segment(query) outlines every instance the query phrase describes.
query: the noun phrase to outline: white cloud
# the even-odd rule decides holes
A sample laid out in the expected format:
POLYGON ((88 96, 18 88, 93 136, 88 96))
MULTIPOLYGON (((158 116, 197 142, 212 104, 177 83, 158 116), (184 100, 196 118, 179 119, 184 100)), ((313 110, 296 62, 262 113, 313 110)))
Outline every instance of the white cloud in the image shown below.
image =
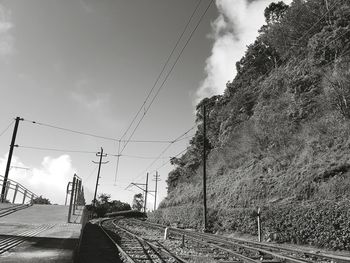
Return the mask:
POLYGON ((0 3, 0 55, 9 55, 13 53, 14 49, 14 39, 10 32, 13 27, 13 25, 11 21, 11 12, 2 5, 0 3))
MULTIPOLYGON (((10 170, 9 179, 14 180, 21 184, 36 194, 48 198, 53 203, 64 204, 67 183, 72 180, 75 170, 72 166, 72 162, 69 155, 61 155, 61 156, 54 158, 48 156, 43 159, 41 166, 32 168, 28 171, 23 169, 14 168, 10 170)), ((29 167, 21 162, 17 156, 13 156, 11 164, 12 166, 21 167, 29 167)), ((1 171, 4 171, 7 160, 7 155, 3 158, 0 158, 0 167, 1 171)))
MULTIPOLYGON (((198 100, 216 94, 222 94, 226 87, 226 83, 232 80, 236 74, 235 63, 244 55, 247 45, 253 43, 258 34, 258 30, 264 23, 264 9, 274 0, 259 0, 255 1, 239 0, 216 0, 216 5, 219 12, 219 16, 212 24, 212 32, 210 37, 214 38, 214 44, 209 58, 207 58, 205 67, 206 77, 202 82, 196 94, 198 100)), ((283 1, 290 4, 290 0, 283 1)))

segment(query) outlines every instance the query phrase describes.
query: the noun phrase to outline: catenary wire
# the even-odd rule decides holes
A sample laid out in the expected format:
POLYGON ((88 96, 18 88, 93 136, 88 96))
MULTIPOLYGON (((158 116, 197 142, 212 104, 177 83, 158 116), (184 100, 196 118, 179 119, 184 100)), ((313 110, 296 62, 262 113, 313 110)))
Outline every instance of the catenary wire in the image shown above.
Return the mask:
POLYGON ((155 162, 159 160, 162 156, 173 144, 174 143, 179 141, 181 139, 196 127, 196 125, 195 125, 188 130, 179 136, 175 139, 174 139, 173 143, 172 143, 166 146, 157 157, 157 158, 152 161, 146 168, 135 177, 131 179, 132 181, 137 179, 144 175, 144 174, 155 162))
POLYGON ((136 120, 142 110, 146 104, 153 91, 158 83, 168 64, 175 51, 179 45, 180 42, 188 28, 191 22, 199 7, 203 0, 199 0, 187 22, 183 30, 177 40, 176 43, 173 48, 166 60, 166 61, 163 65, 162 69, 158 75, 152 87, 148 93, 143 103, 138 110, 136 114, 133 118, 131 122, 121 137, 122 140, 126 135, 136 120))
MULTIPOLYGON (((121 140, 117 138, 108 137, 94 134, 92 133, 88 133, 80 131, 62 127, 50 124, 24 119, 22 120, 33 124, 34 124, 51 128, 61 130, 68 132, 74 133, 87 136, 113 141, 118 142, 126 142, 126 140, 121 140)), ((167 140, 131 140, 128 142, 135 143, 161 143, 166 144, 171 142, 173 141, 167 140)))
POLYGON ((9 129, 14 122, 14 120, 12 120, 6 128, 0 133, 0 137, 9 129))
POLYGON ((27 149, 32 149, 36 150, 49 151, 63 152, 76 153, 93 154, 97 153, 95 152, 97 151, 91 151, 75 150, 63 149, 51 148, 41 147, 31 146, 15 145, 15 147, 27 149))
POLYGON ((125 148, 128 144, 128 142, 132 137, 138 128, 140 124, 144 118, 161 90, 175 67, 180 58, 191 39, 198 28, 201 22, 211 6, 214 0, 210 0, 208 5, 203 13, 199 19, 196 25, 190 34, 188 38, 183 47, 179 53, 170 69, 164 79, 162 83, 153 97, 153 98, 148 106, 145 110, 142 116, 132 132, 127 141, 124 145, 121 151, 121 153, 123 152, 125 148))

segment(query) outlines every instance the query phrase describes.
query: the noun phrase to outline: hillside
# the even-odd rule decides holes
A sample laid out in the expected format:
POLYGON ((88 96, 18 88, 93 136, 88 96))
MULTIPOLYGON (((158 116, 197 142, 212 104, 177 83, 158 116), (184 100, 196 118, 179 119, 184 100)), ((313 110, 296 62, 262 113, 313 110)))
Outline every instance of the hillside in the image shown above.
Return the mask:
POLYGON ((255 234, 256 230, 254 212, 261 206, 264 223, 264 237, 268 238, 278 232, 276 240, 310 244, 337 249, 350 249, 349 201, 350 193, 350 60, 350 4, 348 0, 294 0, 290 7, 281 2, 272 4, 265 9, 266 24, 262 26, 255 42, 248 46, 244 57, 236 63, 237 74, 232 82, 228 83, 224 94, 205 99, 197 105, 197 119, 198 129, 185 154, 171 160, 175 168, 167 175, 168 195, 161 203, 158 210, 150 216, 152 220, 164 223, 180 222, 190 227, 202 227, 202 154, 203 142, 202 105, 207 105, 207 134, 208 156, 207 160, 209 224, 212 230, 237 231, 255 234))

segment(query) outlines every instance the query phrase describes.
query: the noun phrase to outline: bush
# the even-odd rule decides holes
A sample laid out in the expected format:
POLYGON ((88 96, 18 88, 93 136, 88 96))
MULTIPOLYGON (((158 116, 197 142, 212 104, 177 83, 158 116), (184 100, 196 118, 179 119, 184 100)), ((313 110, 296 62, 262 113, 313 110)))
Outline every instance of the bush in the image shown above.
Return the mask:
POLYGON ((34 198, 32 201, 33 204, 42 204, 51 205, 51 204, 50 200, 41 196, 34 198))
MULTIPOLYGON (((301 204, 274 205, 263 207, 261 212, 262 232, 264 239, 279 242, 289 242, 299 244, 305 244, 337 250, 350 250, 350 205, 348 200, 339 202, 317 202, 305 204, 301 204)), ((232 231, 254 235, 257 235, 257 230, 256 209, 248 208, 238 208, 240 209, 223 210, 221 211, 209 210, 208 222, 212 230, 232 231)), ((200 229, 202 228, 202 206, 194 205, 196 206, 179 206, 160 209, 148 215, 148 219, 153 222, 170 225, 175 223, 177 224, 181 223, 184 227, 190 227, 200 229)))

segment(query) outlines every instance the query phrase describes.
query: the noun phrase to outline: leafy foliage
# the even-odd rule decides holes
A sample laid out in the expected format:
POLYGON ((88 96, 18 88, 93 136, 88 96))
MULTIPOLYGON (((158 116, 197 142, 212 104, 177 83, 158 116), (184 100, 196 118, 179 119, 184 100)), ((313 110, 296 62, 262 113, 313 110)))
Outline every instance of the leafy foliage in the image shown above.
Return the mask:
MULTIPOLYGON (((196 121, 198 129, 185 153, 181 157, 171 159, 174 169, 168 174, 168 197, 159 205, 161 211, 154 213, 154 221, 160 218, 166 222, 173 222, 172 217, 181 222, 187 222, 193 227, 200 226, 200 202, 202 194, 201 190, 202 156, 203 143, 207 144, 208 191, 211 223, 213 228, 237 230, 249 233, 255 227, 254 223, 242 224, 249 221, 249 214, 257 207, 267 203, 267 213, 288 219, 289 224, 304 226, 295 234, 280 222, 271 221, 273 216, 268 216, 265 223, 272 229, 278 229, 285 237, 278 237, 282 241, 303 242, 331 248, 344 249, 349 246, 347 241, 339 241, 337 236, 331 233, 330 222, 337 222, 344 228, 343 218, 349 211, 339 209, 335 217, 324 217, 315 210, 320 209, 325 213, 330 213, 331 205, 339 204, 344 208, 342 201, 350 198, 350 193, 346 190, 350 183, 350 155, 348 149, 350 145, 350 75, 349 67, 350 49, 350 2, 346 0, 330 0, 326 1, 312 0, 294 0, 289 7, 282 2, 271 3, 264 12, 266 24, 262 26, 254 43, 248 46, 245 54, 236 64, 237 74, 233 80, 227 84, 224 94, 204 99, 197 105, 196 121), (287 203, 298 203, 293 211, 307 222, 318 219, 321 225, 316 229, 309 229, 290 214, 284 206, 277 205, 287 203), (206 104, 207 114, 207 141, 203 139, 202 109, 206 104), (325 199, 324 210, 318 206, 308 206, 311 212, 307 214, 301 202, 318 202, 325 199), (190 213, 195 220, 192 224, 185 214, 190 213), (326 241, 322 242, 316 231, 320 231, 320 235, 324 235, 326 241), (188 207, 195 207, 190 212, 188 207)), ((348 238, 347 230, 343 234, 348 238)))
MULTIPOLYGON (((341 250, 350 250, 350 222, 348 219, 350 215, 350 207, 348 201, 338 202, 323 202, 308 203, 273 205, 262 207, 261 214, 261 219, 263 239, 278 242, 289 242, 297 244, 307 244, 327 248, 341 250)), ((257 208, 238 208, 229 210, 209 210, 209 225, 213 231, 223 230, 224 231, 232 231, 257 235, 257 208)), ((169 208, 160 209, 148 215, 148 219, 154 222, 168 225, 173 224, 180 224, 184 227, 197 228, 202 228, 202 207, 198 205, 192 206, 183 205, 169 208)))
POLYGON ((97 216, 97 217, 101 217, 105 216, 106 213, 109 213, 121 211, 127 211, 132 209, 128 203, 124 203, 118 200, 110 200, 111 196, 108 194, 103 193, 98 196, 98 197, 95 204, 96 205, 92 204, 86 206, 87 210, 90 211, 94 212, 97 216))
POLYGON ((51 204, 50 200, 41 196, 34 198, 32 201, 33 204, 42 204, 51 205, 51 204))
POLYGON ((133 198, 132 209, 139 211, 141 211, 143 209, 144 203, 143 195, 140 193, 136 194, 135 194, 133 198))

